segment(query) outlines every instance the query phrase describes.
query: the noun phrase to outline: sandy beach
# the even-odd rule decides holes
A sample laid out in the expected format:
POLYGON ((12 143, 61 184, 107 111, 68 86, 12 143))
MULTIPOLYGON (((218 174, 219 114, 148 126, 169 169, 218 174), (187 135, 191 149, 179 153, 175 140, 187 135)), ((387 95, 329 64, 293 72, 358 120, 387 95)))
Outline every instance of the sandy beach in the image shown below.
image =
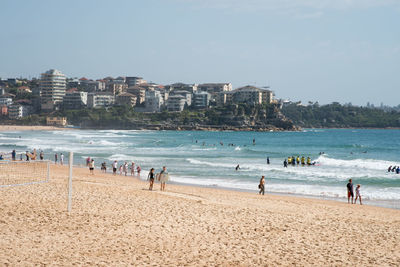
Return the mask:
POLYGON ((32 126, 14 125, 0 125, 0 132, 9 131, 40 131, 49 130, 47 131, 56 130, 73 130, 73 128, 67 128, 51 126, 32 126))
POLYGON ((93 177, 86 168, 75 168, 73 184, 73 208, 71 214, 67 214, 67 167, 51 165, 51 182, 26 186, 0 188, 0 250, 0 266, 43 266, 47 265, 70 266, 124 266, 128 265, 139 266, 324 266, 398 266, 400 259, 400 211, 370 206, 351 205, 333 201, 270 195, 261 196, 251 193, 176 185, 168 185, 165 192, 159 191, 159 184, 155 184, 155 191, 147 191, 148 184, 132 177, 116 176, 101 173, 97 170, 93 177))

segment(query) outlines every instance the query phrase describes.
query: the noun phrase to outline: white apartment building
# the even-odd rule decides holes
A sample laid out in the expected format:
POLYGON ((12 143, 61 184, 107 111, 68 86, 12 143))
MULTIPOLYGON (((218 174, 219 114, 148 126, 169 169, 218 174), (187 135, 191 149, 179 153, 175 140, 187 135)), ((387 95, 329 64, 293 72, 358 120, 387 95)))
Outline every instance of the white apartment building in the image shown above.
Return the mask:
POLYGON ((189 106, 192 104, 192 93, 188 91, 180 90, 174 90, 169 93, 169 99, 171 96, 175 96, 179 95, 184 97, 185 99, 185 105, 186 103, 188 107, 189 106))
POLYGON ((167 110, 170 111, 183 111, 184 107, 185 107, 186 99, 184 96, 180 95, 172 95, 174 96, 169 96, 167 103, 167 110))
POLYGON ((88 93, 87 92, 83 92, 75 91, 73 92, 67 92, 63 100, 63 105, 65 109, 80 109, 83 107, 87 106, 88 93))
POLYGON ((214 95, 220 92, 227 92, 232 91, 232 84, 230 83, 206 83, 202 84, 199 84, 197 88, 198 91, 208 92, 209 94, 214 95))
POLYGON ((193 107, 197 109, 203 109, 208 108, 210 99, 210 94, 206 92, 198 92, 193 94, 193 98, 192 103, 193 107))
POLYGON ((8 115, 10 119, 18 119, 27 116, 31 113, 33 107, 26 105, 15 104, 8 107, 8 115))
POLYGON ((87 100, 87 104, 88 108, 95 108, 108 107, 113 105, 115 101, 115 99, 114 95, 103 93, 88 93, 87 100))
POLYGON ((0 100, 0 106, 9 106, 13 103, 12 98, 5 97, 1 97, 0 100))
POLYGON ((151 112, 158 112, 161 110, 161 106, 165 103, 164 102, 163 98, 160 92, 155 90, 153 91, 146 91, 145 98, 145 103, 146 111, 151 112))
POLYGON ((198 88, 198 85, 196 84, 190 84, 178 83, 174 83, 176 84, 167 85, 165 86, 165 90, 169 91, 167 92, 178 91, 187 91, 191 93, 197 92, 198 88))
POLYGON ((41 74, 40 85, 42 109, 48 109, 58 103, 62 103, 66 90, 66 78, 64 74, 57 70, 53 69, 41 74))

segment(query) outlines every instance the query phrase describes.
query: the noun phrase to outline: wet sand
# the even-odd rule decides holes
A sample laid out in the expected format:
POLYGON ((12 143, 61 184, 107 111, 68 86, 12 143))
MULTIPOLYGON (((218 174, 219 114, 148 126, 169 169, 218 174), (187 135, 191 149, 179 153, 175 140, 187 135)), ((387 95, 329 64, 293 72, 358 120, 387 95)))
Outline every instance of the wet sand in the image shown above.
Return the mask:
POLYGON ((263 266, 348 266, 358 264, 362 266, 398 266, 400 259, 400 211, 370 206, 351 205, 335 201, 272 195, 261 196, 252 193, 167 184, 166 192, 159 191, 159 184, 155 184, 155 191, 148 191, 148 184, 131 177, 102 174, 97 169, 95 176, 90 175, 88 169, 74 168, 72 214, 67 214, 67 167, 51 165, 51 182, 17 187, 0 188, 0 266, 36 266, 40 265, 85 266, 97 265, 102 266, 263 266))
POLYGON ((37 131, 50 130, 48 131, 55 130, 73 130, 73 128, 69 128, 50 126, 31 126, 13 125, 0 125, 0 132, 7 131, 37 131))

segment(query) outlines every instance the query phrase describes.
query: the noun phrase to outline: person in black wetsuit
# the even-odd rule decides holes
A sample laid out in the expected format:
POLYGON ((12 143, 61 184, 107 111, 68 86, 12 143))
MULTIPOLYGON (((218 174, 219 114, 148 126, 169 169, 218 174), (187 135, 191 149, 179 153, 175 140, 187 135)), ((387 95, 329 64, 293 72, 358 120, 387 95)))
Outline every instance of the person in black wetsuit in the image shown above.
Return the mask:
POLYGON ((287 168, 288 164, 287 160, 285 159, 283 163, 284 167, 287 168))
POLYGON ((352 179, 349 179, 349 183, 347 184, 348 200, 349 205, 350 203, 350 196, 351 198, 351 204, 353 204, 354 195, 353 186, 352 179))
POLYGON ((268 156, 267 159, 267 164, 270 164, 270 160, 268 156))
POLYGON ((152 190, 153 188, 155 176, 154 175, 154 168, 151 168, 150 173, 149 171, 148 178, 150 183, 149 188, 149 190, 152 190))

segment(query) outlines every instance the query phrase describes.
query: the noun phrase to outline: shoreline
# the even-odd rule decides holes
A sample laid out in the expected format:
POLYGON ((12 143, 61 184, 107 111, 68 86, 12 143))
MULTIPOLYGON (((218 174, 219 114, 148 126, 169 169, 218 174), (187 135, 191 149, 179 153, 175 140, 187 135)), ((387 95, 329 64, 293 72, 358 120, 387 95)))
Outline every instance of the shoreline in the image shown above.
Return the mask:
POLYGON ((0 125, 0 132, 15 131, 44 131, 63 130, 74 130, 77 128, 69 128, 53 126, 37 126, 19 125, 0 125))

